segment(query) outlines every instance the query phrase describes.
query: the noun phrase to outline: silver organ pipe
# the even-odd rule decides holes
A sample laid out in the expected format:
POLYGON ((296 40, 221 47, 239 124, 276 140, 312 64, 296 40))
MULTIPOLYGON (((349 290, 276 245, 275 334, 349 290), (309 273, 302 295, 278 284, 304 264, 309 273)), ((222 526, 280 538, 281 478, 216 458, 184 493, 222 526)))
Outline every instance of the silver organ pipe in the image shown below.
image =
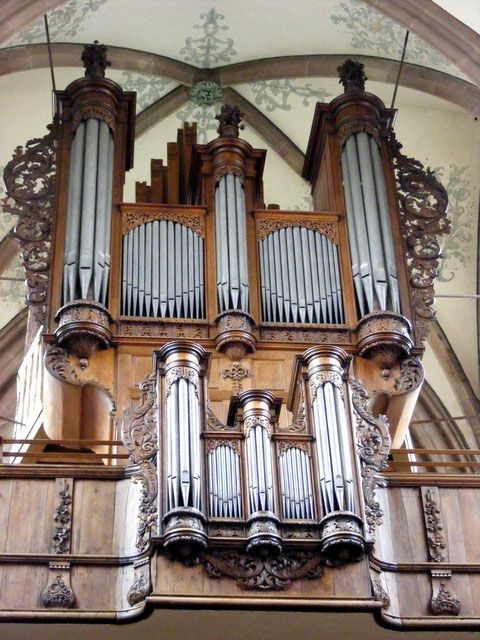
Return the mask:
POLYGON ((63 302, 67 303, 79 298, 92 299, 103 304, 106 302, 110 264, 110 241, 114 139, 108 125, 103 121, 91 118, 79 123, 72 140, 67 204, 63 279, 63 302))
POLYGON ((248 298, 249 290, 247 260, 245 198, 240 178, 232 173, 221 176, 215 190, 215 221, 217 294, 219 313, 231 309, 238 309, 248 312, 248 298))
POLYGON ((278 460, 280 491, 282 510, 282 517, 289 519, 314 519, 314 513, 312 483, 310 463, 310 458, 306 452, 295 446, 290 446, 281 452, 278 460))
POLYGON ((373 137, 363 131, 349 136, 341 155, 342 176, 353 277, 358 307, 362 316, 377 309, 388 310, 400 313, 400 307, 396 267, 383 168, 379 149, 373 137))
POLYGON ((290 322, 332 324, 343 324, 344 320, 338 253, 336 245, 323 235, 313 230, 299 227, 288 227, 273 232, 259 242, 260 279, 262 311, 263 319, 268 322, 290 322))
POLYGON ((127 316, 192 318, 199 319, 204 318, 204 288, 203 239, 185 226, 172 221, 156 220, 138 226, 128 232, 123 238, 122 275, 122 314, 127 316))
POLYGON ((231 517, 238 518, 242 516, 241 505, 240 458, 237 452, 229 445, 221 443, 210 450, 207 455, 207 463, 209 479, 208 486, 210 516, 214 517, 231 517))

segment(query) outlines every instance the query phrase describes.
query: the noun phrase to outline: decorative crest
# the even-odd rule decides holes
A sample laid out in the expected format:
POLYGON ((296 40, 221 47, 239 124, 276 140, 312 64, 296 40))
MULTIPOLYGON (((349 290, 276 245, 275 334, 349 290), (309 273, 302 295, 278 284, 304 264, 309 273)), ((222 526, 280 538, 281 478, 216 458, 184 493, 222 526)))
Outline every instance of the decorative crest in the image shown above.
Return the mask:
POLYGON ((85 77, 94 78, 101 78, 105 77, 105 69, 111 65, 111 62, 107 60, 107 46, 99 44, 98 40, 95 40, 92 45, 85 45, 84 48, 81 59, 85 68, 85 77))
POLYGON ((364 92, 365 88, 365 81, 368 79, 365 74, 364 69, 364 65, 351 59, 347 59, 343 64, 336 68, 339 75, 339 81, 344 87, 344 92, 349 93, 364 92))
POLYGON ((226 104, 222 105, 220 114, 214 117, 219 121, 219 125, 217 131, 220 137, 224 137, 231 138, 239 136, 239 130, 242 130, 246 127, 240 122, 243 116, 238 107, 226 104))

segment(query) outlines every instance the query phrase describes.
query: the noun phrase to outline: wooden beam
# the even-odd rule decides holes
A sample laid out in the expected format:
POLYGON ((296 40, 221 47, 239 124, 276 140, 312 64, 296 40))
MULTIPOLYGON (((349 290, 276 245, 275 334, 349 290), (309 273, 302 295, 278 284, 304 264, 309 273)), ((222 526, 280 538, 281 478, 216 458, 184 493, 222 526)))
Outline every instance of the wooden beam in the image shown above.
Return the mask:
POLYGON ((0 43, 4 42, 17 33, 30 23, 40 17, 44 14, 64 4, 67 0, 22 0, 22 3, 17 0, 4 0, 0 4, 0 43))
MULTIPOLYGON (((445 333, 437 321, 433 321, 430 326, 430 331, 428 337, 428 342, 438 360, 442 365, 446 377, 462 411, 462 415, 469 416, 475 416, 480 413, 480 403, 445 333)), ((477 417, 472 417, 468 421, 478 444, 480 447, 480 419, 477 417)))
POLYGON ((180 85, 173 90, 153 103, 136 116, 135 137, 137 138, 144 134, 149 129, 178 109, 189 100, 189 87, 184 85, 180 85))
POLYGON ((224 101, 233 105, 237 105, 242 113, 244 114, 243 118, 258 134, 262 136, 265 140, 287 163, 294 171, 300 175, 303 167, 304 159, 304 155, 298 147, 275 125, 260 111, 247 100, 232 88, 226 88, 223 93, 224 101))
POLYGON ((363 0, 363 3, 369 5, 378 11, 411 31, 440 52, 451 61, 476 84, 480 86, 480 35, 431 0, 387 0, 363 0))

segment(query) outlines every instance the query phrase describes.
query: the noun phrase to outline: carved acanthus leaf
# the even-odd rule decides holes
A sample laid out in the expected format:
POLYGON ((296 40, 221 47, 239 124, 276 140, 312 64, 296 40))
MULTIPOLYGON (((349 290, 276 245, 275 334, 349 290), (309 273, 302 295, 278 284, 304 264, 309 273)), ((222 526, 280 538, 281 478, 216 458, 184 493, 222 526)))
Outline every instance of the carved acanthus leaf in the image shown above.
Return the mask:
POLYGON ((156 468, 152 461, 158 450, 158 438, 157 417, 158 413, 156 384, 157 380, 156 372, 148 377, 140 384, 141 396, 140 406, 135 409, 132 415, 129 410, 125 410, 122 426, 122 441, 129 454, 130 461, 138 466, 139 470, 134 479, 140 481, 142 485, 137 531, 136 546, 141 552, 148 546, 151 530, 155 524, 157 515, 157 510, 155 502, 158 491, 158 484, 156 468))
POLYGON ((148 596, 150 587, 150 583, 148 575, 143 572, 136 576, 127 594, 127 600, 132 606, 144 600, 148 596))
POLYGON ((54 218, 54 207, 56 172, 57 127, 50 124, 50 131, 45 137, 31 140, 27 142, 24 149, 20 146, 16 148, 12 159, 6 166, 4 172, 4 181, 7 194, 3 201, 3 211, 17 217, 18 221, 13 231, 13 235, 19 243, 29 291, 26 296, 27 304, 33 305, 35 317, 39 323, 44 324, 49 283, 51 262, 51 237, 54 218))
POLYGON ((186 380, 194 385, 197 398, 199 397, 199 377, 198 373, 194 368, 186 366, 179 366, 171 368, 167 372, 165 378, 166 389, 165 392, 165 399, 170 395, 172 384, 182 378, 186 380))
POLYGON ((71 525, 72 515, 71 510, 72 498, 69 485, 66 479, 62 479, 59 492, 59 503, 54 512, 54 523, 52 535, 52 545, 54 553, 61 554, 68 553, 70 550, 71 525))
POLYGON ((409 278, 410 292, 415 319, 417 341, 422 342, 426 336, 425 320, 431 320, 436 316, 431 307, 434 301, 434 291, 433 282, 437 275, 438 261, 442 253, 437 237, 450 232, 450 223, 446 215, 448 196, 446 190, 438 181, 430 169, 425 169, 419 161, 407 157, 400 152, 402 146, 396 139, 392 131, 389 142, 391 146, 399 196, 399 207, 409 278))
POLYGON ((350 384, 352 391, 352 400, 357 422, 357 451, 362 463, 362 486, 365 503, 365 510, 369 533, 373 536, 376 526, 382 523, 383 512, 375 498, 375 489, 379 483, 376 473, 387 467, 387 461, 391 445, 388 421, 384 415, 374 416, 368 407, 367 399, 368 395, 367 390, 359 381, 354 379, 350 384))
POLYGON ((448 616, 446 615, 454 616, 458 616, 461 610, 461 602, 451 592, 446 589, 445 583, 441 582, 438 591, 434 592, 431 601, 431 609, 434 615, 448 616))
POLYGON ((124 235, 134 228, 152 221, 160 220, 172 221, 188 228, 201 238, 205 238, 205 216, 202 214, 189 213, 187 214, 169 210, 161 210, 149 209, 144 211, 136 209, 133 211, 123 211, 123 227, 122 232, 124 235))
POLYGON ((232 426, 227 425, 220 421, 214 413, 210 405, 209 399, 207 402, 207 410, 206 408, 207 418, 206 422, 207 426, 207 430, 214 431, 238 431, 238 424, 230 425, 232 426))
POLYGON ((41 596, 42 603, 45 608, 70 608, 74 601, 74 593, 65 583, 61 574, 58 574, 52 584, 46 587, 41 596))
POLYGON ((310 395, 313 401, 314 397, 315 398, 318 388, 322 386, 328 382, 335 386, 342 392, 342 378, 340 374, 336 372, 332 371, 318 371, 312 375, 309 379, 310 395))
POLYGON ((312 552, 298 551, 281 554, 263 559, 257 556, 245 555, 235 551, 217 552, 203 553, 201 557, 208 575, 212 578, 218 578, 227 576, 235 579, 239 587, 246 590, 285 590, 296 580, 304 578, 312 579, 322 577, 322 558, 319 554, 312 552))
POLYGON ((245 436, 248 437, 251 429, 258 427, 264 428, 270 436, 271 435, 272 427, 270 420, 266 416, 258 415, 251 415, 245 418, 243 423, 245 436))
POLYGON ((426 531, 427 529, 427 538, 430 558, 435 562, 443 562, 447 560, 447 555, 443 552, 446 546, 443 531, 443 526, 440 507, 436 499, 438 491, 437 489, 422 489, 422 494, 426 531))
POLYGON ((400 375, 395 380, 394 388, 396 393, 405 393, 413 391, 420 387, 424 380, 424 369, 420 360, 415 357, 409 357, 400 362, 400 375))

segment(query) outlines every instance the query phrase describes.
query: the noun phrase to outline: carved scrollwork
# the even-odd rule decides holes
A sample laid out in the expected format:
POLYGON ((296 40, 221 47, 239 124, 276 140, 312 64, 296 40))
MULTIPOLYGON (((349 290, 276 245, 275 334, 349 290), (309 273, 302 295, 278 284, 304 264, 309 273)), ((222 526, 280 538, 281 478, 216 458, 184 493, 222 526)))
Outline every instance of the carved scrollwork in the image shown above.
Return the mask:
POLYGON ((375 417, 369 409, 367 401, 368 396, 367 389, 356 379, 351 381, 353 407, 356 413, 358 454, 362 462, 362 486, 365 503, 365 512, 369 533, 373 536, 376 526, 382 523, 383 512, 375 498, 375 489, 379 482, 376 474, 387 466, 387 460, 391 445, 388 422, 385 416, 381 415, 375 417))
POLYGON ((285 430, 292 433, 299 433, 306 432, 307 428, 306 413, 305 396, 305 392, 304 385, 303 381, 299 381, 300 395, 300 400, 297 413, 293 421, 289 424, 285 430))
POLYGON ((129 604, 133 606, 144 600, 148 596, 150 589, 150 581, 148 576, 143 572, 135 577, 134 581, 129 589, 127 593, 127 600, 129 604))
POLYGON ((422 489, 422 497, 424 510, 425 524, 427 532, 427 538, 430 558, 435 562, 443 562, 447 560, 447 555, 443 552, 446 548, 440 507, 436 499, 437 489, 422 489))
POLYGON ((323 235, 336 245, 338 244, 338 231, 337 224, 332 221, 313 220, 306 218, 290 219, 292 218, 257 218, 256 226, 257 234, 257 240, 262 241, 271 233, 280 229, 291 227, 301 227, 313 230, 323 235))
POLYGON ((65 583, 61 574, 58 574, 52 584, 46 587, 46 589, 42 592, 41 599, 42 603, 45 608, 69 608, 73 605, 74 599, 74 593, 65 583))
POLYGON ((54 553, 59 554, 69 553, 70 545, 71 525, 72 515, 71 511, 72 497, 70 493, 70 487, 66 479, 62 479, 59 492, 59 503, 54 512, 54 523, 52 535, 52 546, 54 553))
POLYGON ((376 601, 382 602, 382 609, 388 609, 391 603, 390 599, 387 593, 381 583, 380 579, 375 579, 371 576, 371 581, 373 594, 376 601))
POLYGON ((461 602, 449 591, 445 588, 445 583, 441 582, 440 587, 437 591, 434 591, 431 601, 431 609, 434 615, 443 616, 459 616, 461 609, 461 602))
POLYGON ((140 406, 134 410, 133 416, 129 410, 125 410, 122 426, 122 441, 129 454, 129 458, 132 463, 138 465, 139 470, 134 479, 142 482, 137 531, 136 546, 141 552, 148 546, 151 530, 156 521, 157 511, 155 502, 158 491, 158 485, 156 468, 152 461, 158 450, 157 409, 156 374, 151 374, 145 381, 140 384, 141 396, 140 406))
POLYGON ((415 357, 409 357, 400 362, 400 375, 395 380, 394 389, 396 393, 406 393, 418 389, 424 381, 424 369, 420 360, 415 357))
POLYGON ((48 372, 61 381, 68 382, 72 384, 81 384, 80 380, 73 368, 71 367, 67 350, 53 345, 48 345, 44 356, 45 366, 48 372))
POLYGON ((321 578, 322 572, 322 558, 319 554, 312 552, 298 551, 286 553, 264 559, 260 557, 251 555, 245 555, 235 551, 203 553, 202 558, 208 576, 212 578, 218 578, 226 576, 233 578, 239 587, 246 590, 285 590, 296 580, 304 578, 311 579, 321 578))
POLYGON ((251 415, 244 419, 244 432, 246 437, 248 437, 250 430, 258 426, 265 428, 268 434, 271 435, 272 427, 270 420, 266 416, 258 415, 251 415))
POLYGON ((166 386, 165 397, 167 399, 170 394, 172 384, 181 378, 186 380, 194 385, 197 398, 199 398, 199 376, 197 371, 191 367, 187 367, 177 366, 179 367, 174 367, 168 370, 165 377, 165 382, 166 386))
POLYGON ((238 422, 231 426, 227 425, 220 421, 214 413, 210 405, 210 403, 207 399, 207 406, 206 411, 207 415, 206 418, 207 430, 212 431, 238 431, 238 422))
POLYGON ((123 210, 123 215, 122 234, 124 235, 134 228, 152 221, 159 220, 163 220, 172 221, 188 228, 201 238, 205 238, 205 216, 202 214, 189 213, 188 215, 173 211, 167 210, 159 211, 154 209, 142 210, 135 209, 134 211, 123 210))
POLYGON ((207 453, 209 453, 215 449, 221 446, 228 447, 232 449, 235 453, 239 453, 239 439, 221 439, 223 440, 209 438, 207 441, 207 453))
POLYGON ((4 212, 16 216, 18 220, 12 233, 20 245, 21 255, 26 275, 26 280, 29 291, 26 296, 27 304, 33 305, 35 317, 42 325, 45 320, 45 307, 48 294, 51 260, 51 238, 54 215, 54 207, 56 172, 57 127, 51 124, 49 132, 45 137, 31 140, 26 143, 25 148, 19 146, 15 149, 12 160, 5 166, 4 179, 7 195, 3 201, 4 212))
POLYGON ((304 453, 309 456, 311 455, 309 443, 304 441, 297 441, 287 440, 289 441, 280 440, 277 445, 278 455, 280 456, 284 455, 287 450, 291 448, 296 448, 304 453))
POLYGON ((312 399, 315 398, 316 394, 318 388, 328 382, 336 386, 342 393, 342 378, 340 374, 336 372, 332 371, 318 371, 312 375, 309 379, 310 394, 312 399))
POLYGON ((222 371, 222 378, 224 379, 229 378, 233 380, 232 389, 233 393, 236 394, 240 393, 243 389, 242 380, 251 376, 250 370, 243 366, 237 361, 232 362, 232 366, 222 371))
MULTIPOLYGON (((450 232, 450 223, 446 215, 448 196, 444 187, 440 184, 431 170, 426 168, 418 161, 403 155, 400 150, 402 146, 396 139, 392 131, 389 142, 391 146, 399 196, 399 206, 409 277, 410 291, 416 326, 418 321, 432 320, 436 314, 431 307, 434 301, 434 291, 433 282, 437 275, 438 260, 442 254, 437 237, 450 232)), ((426 326, 422 323, 417 329, 417 338, 420 342, 427 336, 423 334, 426 326)))

